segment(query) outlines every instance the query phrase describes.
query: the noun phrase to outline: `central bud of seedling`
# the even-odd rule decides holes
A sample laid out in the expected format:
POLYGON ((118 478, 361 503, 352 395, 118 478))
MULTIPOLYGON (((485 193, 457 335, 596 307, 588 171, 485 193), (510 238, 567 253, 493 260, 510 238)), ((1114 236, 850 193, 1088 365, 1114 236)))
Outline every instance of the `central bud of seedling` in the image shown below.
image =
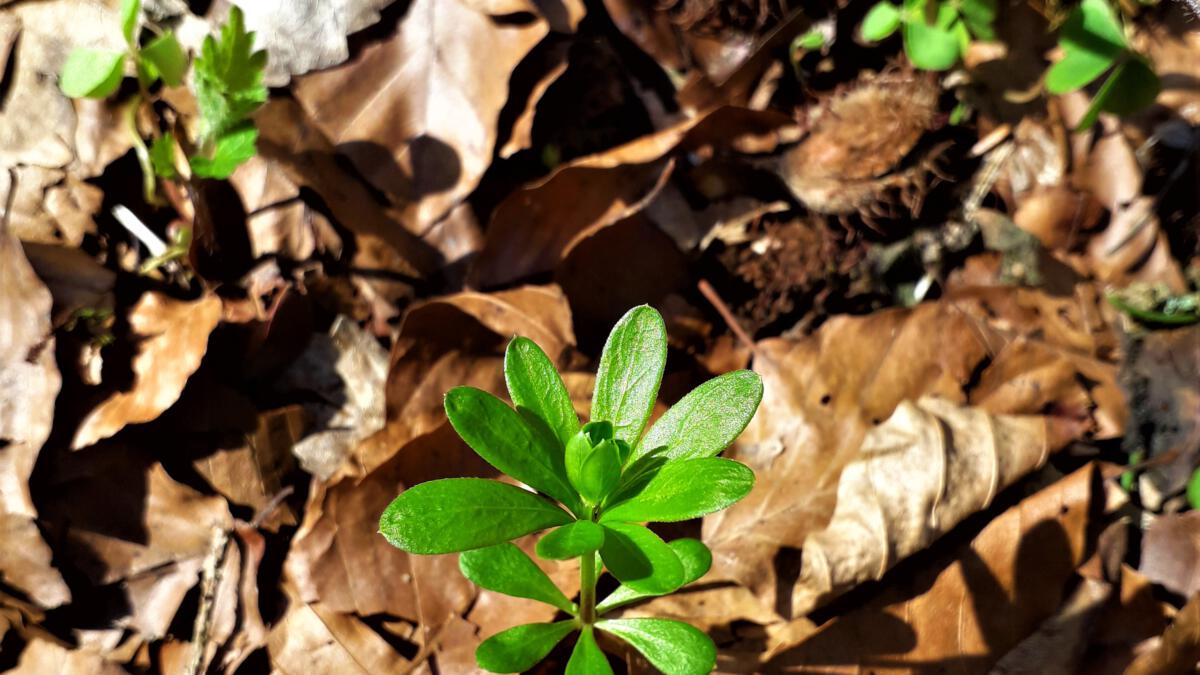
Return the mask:
POLYGON ((614 437, 613 425, 605 420, 587 424, 569 440, 566 446, 564 459, 568 479, 581 496, 586 506, 592 509, 592 518, 596 517, 595 510, 618 484, 623 466, 631 451, 629 444, 614 437))

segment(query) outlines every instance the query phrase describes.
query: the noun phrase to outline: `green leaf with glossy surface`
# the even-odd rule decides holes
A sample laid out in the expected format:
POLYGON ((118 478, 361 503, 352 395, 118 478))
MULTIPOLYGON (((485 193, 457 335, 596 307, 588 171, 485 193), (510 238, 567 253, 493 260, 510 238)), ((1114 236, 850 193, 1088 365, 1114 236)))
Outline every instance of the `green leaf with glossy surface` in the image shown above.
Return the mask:
POLYGON ((704 675, 711 672, 715 664, 716 650, 712 641, 705 633, 686 623, 665 619, 647 618, 600 620, 595 627, 623 639, 646 657, 652 664, 666 675, 704 675))
POLYGON ((517 487, 491 480, 472 478, 451 478, 421 483, 403 492, 386 508, 380 520, 380 531, 391 544, 408 552, 422 554, 452 553, 499 544, 536 531, 570 522, 574 519, 557 506, 542 497, 517 487))
POLYGON ((592 626, 584 626, 573 650, 565 671, 565 675, 612 675, 613 672, 607 658, 597 645, 594 636, 592 626))
POLYGON ((516 545, 507 542, 493 546, 462 552, 459 561, 459 567, 465 577, 481 587, 510 596, 535 600, 558 608, 570 614, 576 613, 576 608, 538 565, 516 545))
POLYGON ((73 98, 105 98, 116 91, 123 77, 124 53, 90 49, 76 49, 70 53, 64 65, 59 84, 63 94, 73 98))
POLYGON ((545 559, 562 560, 574 558, 599 550, 604 542, 604 529, 599 525, 589 520, 579 520, 550 531, 539 540, 536 546, 536 552, 538 556, 545 559))
POLYGON ((739 436, 753 417, 762 399, 763 387, 761 377, 756 373, 744 370, 727 373, 706 381, 687 394, 658 419, 634 449, 633 458, 637 459, 658 448, 666 447, 655 456, 670 459, 708 457, 717 455, 739 436))
POLYGON ((498 470, 566 504, 573 509, 579 504, 577 494, 567 479, 562 450, 542 435, 536 433, 518 413, 501 400, 487 392, 471 387, 457 387, 446 393, 445 410, 452 425, 461 438, 481 457, 498 470))
POLYGON ((580 430, 580 423, 572 404, 566 387, 550 359, 533 341, 523 337, 517 337, 510 342, 505 352, 504 373, 507 388, 515 407, 528 409, 544 421, 564 446, 580 430))
POLYGON ((170 86, 177 86, 181 84, 188 67, 188 58, 187 54, 172 32, 168 31, 157 37, 140 50, 140 57, 153 67, 153 73, 162 79, 164 83, 170 86))
POLYGON ((633 522, 674 522, 699 517, 725 508, 743 498, 754 486, 754 472, 747 467, 731 459, 710 457, 669 462, 652 474, 626 489, 622 488, 618 495, 621 501, 603 509, 600 519, 601 524, 616 521, 633 522))
POLYGON ((247 122, 218 138, 210 157, 202 156, 191 157, 189 162, 195 176, 224 180, 230 177, 237 167, 255 155, 258 131, 251 123, 247 122))
POLYGON ((890 2, 884 1, 876 4, 865 16, 861 25, 861 35, 864 40, 872 42, 878 42, 892 35, 901 26, 901 17, 900 8, 890 2))
POLYGON ((612 440, 606 440, 592 450, 583 462, 573 483, 588 504, 598 504, 615 488, 621 477, 621 460, 617 442, 612 440))
POLYGON ((494 673, 519 673, 530 669, 538 663, 567 635, 575 629, 574 621, 562 621, 554 623, 538 623, 521 625, 495 634, 480 644, 476 651, 476 661, 480 668, 494 673))
POLYGON ((135 32, 141 4, 140 0, 122 0, 119 13, 121 22, 122 34, 126 42, 131 46, 135 46, 135 32))
POLYGON ((661 594, 675 591, 683 582, 683 565, 670 546, 646 527, 628 523, 609 523, 605 525, 605 540, 601 550, 601 557, 605 566, 613 576, 626 585, 643 592, 661 594))
POLYGON ((592 420, 607 420, 613 424, 615 437, 634 445, 641 433, 652 411, 665 367, 667 348, 665 324, 660 314, 649 306, 643 305, 632 309, 622 317, 614 327, 604 346, 597 374, 591 413, 592 420))
POLYGON ((904 24, 904 49, 913 65, 921 69, 935 71, 947 70, 957 64, 960 53, 960 40, 953 29, 956 16, 953 9, 946 5, 941 5, 939 10, 937 23, 931 25, 923 21, 913 21, 904 24), (946 20, 948 12, 950 20, 946 20))
MULTIPOLYGON (((708 547, 698 540, 690 538, 680 538, 672 541, 668 544, 676 554, 683 568, 683 585, 693 583, 705 575, 711 567, 712 555, 708 547)), ((655 597, 659 594, 639 592, 625 585, 621 585, 596 606, 596 614, 602 614, 611 610, 648 597, 655 597)))

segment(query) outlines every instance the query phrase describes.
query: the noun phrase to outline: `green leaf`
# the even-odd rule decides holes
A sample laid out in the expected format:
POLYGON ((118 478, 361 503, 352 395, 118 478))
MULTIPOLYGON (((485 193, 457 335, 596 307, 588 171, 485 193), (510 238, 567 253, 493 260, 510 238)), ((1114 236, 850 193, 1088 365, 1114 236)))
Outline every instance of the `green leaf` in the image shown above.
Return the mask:
POLYGON ((189 159, 193 173, 197 176, 206 178, 227 179, 239 165, 253 157, 256 151, 255 144, 259 132, 252 124, 248 122, 222 136, 218 139, 210 157, 199 156, 189 159))
POLYGON ((940 71, 953 67, 958 61, 960 53, 960 41, 953 29, 953 23, 943 26, 946 11, 953 15, 954 10, 947 5, 939 7, 938 22, 933 26, 921 21, 904 23, 904 49, 913 65, 923 70, 940 71))
POLYGON ((90 49, 76 49, 70 53, 63 67, 59 85, 64 94, 72 98, 105 98, 116 91, 123 77, 124 53, 90 49))
MULTIPOLYGON (((678 557, 683 568, 683 586, 692 583, 704 576, 711 569, 712 557, 708 547, 698 540, 690 538, 683 538, 670 541, 669 545, 678 557)), ((625 585, 621 585, 596 606, 597 615, 648 597, 654 597, 658 594, 639 592, 625 585)))
POLYGON ((606 523, 605 527, 605 540, 601 550, 601 557, 605 566, 618 580, 636 590, 649 593, 659 594, 672 592, 683 583, 683 568, 681 562, 669 545, 650 530, 642 526, 628 523, 606 523))
POLYGON ((122 35, 129 46, 135 46, 135 32, 140 11, 141 0, 122 0, 119 14, 121 22, 122 35))
POLYGON ((613 671, 606 657, 596 643, 593 633, 593 627, 589 625, 584 625, 570 657, 564 675, 612 675, 613 671))
POLYGON ((656 456, 672 459, 707 457, 717 455, 739 436, 753 417, 762 399, 763 389, 761 377, 752 371, 743 370, 724 374, 705 382, 687 394, 658 419, 634 449, 633 460, 664 447, 656 456))
POLYGON ((1077 90, 1085 86, 1103 74, 1113 63, 1113 57, 1106 56, 1093 53, 1075 51, 1077 52, 1067 52, 1064 58, 1051 65, 1046 74, 1045 83, 1046 90, 1052 94, 1062 94, 1077 90))
POLYGON ((1091 127, 1096 121, 1101 111, 1122 115, 1133 113, 1151 103, 1156 99, 1161 87, 1158 77, 1148 65, 1139 58, 1134 57, 1124 61, 1113 70, 1096 94, 1075 130, 1084 130, 1091 127))
POLYGON ((562 449, 550 443, 550 439, 536 433, 518 413, 501 400, 487 392, 471 387, 454 387, 445 396, 445 410, 452 425, 460 437, 481 457, 498 470, 558 500, 574 510, 578 505, 578 495, 567 479, 562 449))
POLYGON ((995 40, 996 36, 993 25, 997 12, 995 0, 962 0, 959 9, 963 21, 972 35, 981 40, 995 40))
POLYGON ((570 614, 575 614, 577 609, 537 564, 517 546, 511 543, 502 543, 494 546, 463 552, 459 560, 459 567, 465 577, 483 588, 511 596, 535 600, 558 608, 570 614))
POLYGON ((182 83, 188 66, 188 55, 172 32, 168 31, 157 37, 140 50, 140 57, 153 67, 153 71, 169 86, 177 86, 182 83))
POLYGON ((567 635, 575 629, 574 621, 561 621, 554 623, 538 623, 521 625, 495 634, 480 644, 476 651, 476 663, 485 670, 497 673, 519 673, 530 669, 538 663, 567 635))
POLYGON ((665 324, 660 314, 649 306, 643 305, 628 311, 614 327, 603 348, 597 375, 591 412, 591 420, 608 420, 613 424, 615 437, 634 445, 652 411, 665 367, 667 348, 665 324))
POLYGON ((579 520, 551 531, 542 537, 536 545, 536 552, 538 556, 545 559, 562 560, 574 558, 599 550, 604 543, 604 529, 599 525, 589 520, 579 520))
POLYGON ((600 620, 595 627, 623 639, 646 657, 652 664, 666 675, 704 675, 711 672, 715 664, 716 650, 712 640, 704 633, 691 625, 674 620, 650 618, 600 620))
POLYGON ((669 462, 654 473, 621 490, 617 496, 621 501, 604 508, 600 518, 600 523, 619 522, 673 522, 691 519, 721 510, 743 498, 754 486, 754 472, 747 467, 731 459, 709 457, 669 462))
POLYGON ((1200 510, 1200 469, 1197 469, 1192 475, 1187 484, 1186 489, 1186 496, 1188 503, 1193 510, 1200 510))
POLYGON ((267 99, 268 91, 261 81, 267 58, 266 51, 253 51, 254 34, 246 32, 243 15, 239 7, 233 6, 218 41, 211 36, 206 37, 194 64, 196 101, 201 116, 200 145, 206 147, 240 124, 267 99))
POLYGON ((816 50, 825 46, 826 36, 819 28, 813 28, 795 38, 790 45, 790 52, 794 54, 800 50, 809 51, 816 50))
POLYGON ((1126 50, 1127 44, 1119 20, 1111 5, 1105 0, 1085 0, 1072 12, 1060 30, 1059 43, 1066 52, 1086 52, 1108 57, 1110 61, 1126 50))
POLYGON ((380 531, 391 544, 410 553, 427 554, 449 553, 485 547, 509 541, 523 535, 570 522, 572 517, 544 498, 517 487, 491 480, 472 478, 453 478, 431 481, 417 485, 401 493, 385 510, 380 521, 380 531))
POLYGON ((510 342, 505 352, 504 373, 510 397, 517 409, 526 408, 546 423, 564 446, 580 429, 580 424, 563 381, 550 360, 537 344, 527 338, 517 337, 510 342))
POLYGON ((580 466, 574 483, 588 504, 598 504, 615 488, 621 477, 621 459, 617 441, 606 440, 593 449, 580 466))
POLYGON ((862 39, 871 42, 878 42, 892 35, 901 26, 901 17, 900 8, 885 0, 874 5, 864 18, 860 29, 862 39))
POLYGON ((175 155, 173 134, 168 132, 154 140, 149 150, 149 158, 154 174, 171 181, 179 176, 175 164, 175 155))

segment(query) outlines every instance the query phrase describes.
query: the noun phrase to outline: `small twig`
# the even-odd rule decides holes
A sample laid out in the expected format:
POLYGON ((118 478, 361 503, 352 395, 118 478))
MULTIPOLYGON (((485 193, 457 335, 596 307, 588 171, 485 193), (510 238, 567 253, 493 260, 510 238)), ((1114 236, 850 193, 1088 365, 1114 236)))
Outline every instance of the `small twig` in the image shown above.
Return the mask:
POLYGON ((265 520, 269 517, 277 510, 284 500, 294 492, 294 488, 290 485, 285 487, 278 492, 265 504, 258 510, 249 525, 253 528, 258 529, 265 520))
POLYGON ((0 215, 0 233, 7 233, 13 208, 15 201, 18 179, 15 169, 10 167, 8 171, 10 181, 9 185, 9 189, 5 199, 5 209, 2 217, 0 215))
POLYGON ((211 546, 203 566, 200 603, 193 628, 191 656, 185 670, 185 675, 199 675, 203 666, 204 656, 210 633, 216 597, 221 581, 222 573, 229 542, 229 531, 219 527, 214 527, 211 546))
POLYGON ((139 241, 144 245, 153 258, 167 253, 167 244, 160 239, 131 211, 123 205, 117 204, 112 208, 111 213, 116 220, 139 241))
POLYGON ((727 305, 719 296, 710 284, 705 279, 701 279, 697 285, 702 294, 714 307, 740 342, 753 353, 757 351, 754 342, 741 326, 727 305))

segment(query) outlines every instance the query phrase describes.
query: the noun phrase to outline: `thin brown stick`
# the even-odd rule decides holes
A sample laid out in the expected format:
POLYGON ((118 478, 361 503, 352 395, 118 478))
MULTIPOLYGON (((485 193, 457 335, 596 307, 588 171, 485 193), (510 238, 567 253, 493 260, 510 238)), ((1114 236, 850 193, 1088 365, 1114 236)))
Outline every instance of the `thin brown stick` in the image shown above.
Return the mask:
POLYGON ((720 297, 712 286, 705 279, 701 279, 697 285, 702 294, 714 307, 740 342, 752 352, 756 352, 756 348, 753 340, 741 326, 727 305, 720 297))

